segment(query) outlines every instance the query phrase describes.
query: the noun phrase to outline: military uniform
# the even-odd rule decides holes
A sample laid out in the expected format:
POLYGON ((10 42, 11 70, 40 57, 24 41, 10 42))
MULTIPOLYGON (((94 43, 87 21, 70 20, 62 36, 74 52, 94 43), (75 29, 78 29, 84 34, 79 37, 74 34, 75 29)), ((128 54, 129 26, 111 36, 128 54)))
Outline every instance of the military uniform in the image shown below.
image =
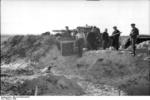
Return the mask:
POLYGON ((112 45, 117 51, 119 48, 119 43, 120 31, 116 29, 112 34, 111 39, 112 37, 112 45))
POLYGON ((77 40, 78 52, 79 57, 82 57, 83 49, 84 44, 85 34, 81 32, 82 33, 78 33, 76 34, 77 40))
POLYGON ((93 50, 97 50, 97 42, 96 39, 97 41, 96 37, 97 39, 96 32, 89 32, 87 36, 88 48, 88 49, 93 50))
POLYGON ((102 35, 102 45, 103 49, 106 49, 107 45, 108 47, 109 36, 107 32, 104 32, 102 35))
POLYGON ((135 46, 137 39, 138 34, 139 36, 139 30, 137 28, 133 28, 131 31, 130 36, 132 47, 134 56, 135 54, 136 46, 135 46))

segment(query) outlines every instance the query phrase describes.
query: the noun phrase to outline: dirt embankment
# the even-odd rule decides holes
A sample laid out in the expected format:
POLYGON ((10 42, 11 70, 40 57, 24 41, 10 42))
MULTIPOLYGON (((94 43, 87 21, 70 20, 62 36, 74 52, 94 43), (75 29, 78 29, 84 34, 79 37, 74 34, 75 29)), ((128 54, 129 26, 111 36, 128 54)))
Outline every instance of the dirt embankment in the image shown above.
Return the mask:
POLYGON ((8 63, 16 61, 18 59, 23 59, 25 58, 26 60, 30 59, 32 61, 38 62, 40 58, 40 57, 45 56, 45 55, 49 50, 50 49, 51 49, 53 45, 57 45, 58 43, 55 38, 54 36, 48 35, 43 35, 45 36, 39 35, 26 35, 28 36, 20 35, 15 35, 17 36, 13 36, 9 38, 5 41, 4 40, 1 44, 1 58, 2 62, 8 63))
MULTIPOLYGON (((74 80, 81 85, 81 87, 85 89, 85 92, 88 88, 89 90, 94 92, 97 88, 105 88, 97 90, 102 92, 98 92, 100 93, 94 95, 118 95, 120 94, 115 91, 111 89, 115 89, 119 92, 119 91, 122 91, 128 95, 150 95, 149 84, 149 63, 148 61, 144 61, 145 55, 142 55, 134 57, 130 55, 128 51, 119 51, 103 50, 100 50, 96 51, 89 51, 85 52, 82 58, 78 58, 77 56, 73 56, 63 57, 59 55, 56 56, 54 52, 53 58, 58 58, 52 61, 57 67, 53 68, 53 72, 60 75, 64 75, 69 78, 74 80), (95 90, 94 91, 87 85, 92 84, 94 85, 90 86, 95 88, 95 90), (100 87, 96 87, 97 84, 100 87), (101 93, 105 91, 105 94, 101 93), (110 86, 112 88, 107 88, 110 86), (84 88, 86 87, 87 89, 84 88)), ((49 58, 43 58, 44 60, 42 61, 47 61, 44 59, 50 59, 49 58)), ((93 93, 92 93, 88 95, 93 95, 95 94, 93 93)))
POLYGON ((44 74, 42 75, 32 75, 28 76, 22 75, 19 77, 15 76, 11 77, 3 77, 1 80, 1 95, 80 95, 84 94, 84 92, 82 88, 75 82, 72 80, 65 78, 67 77, 61 76, 56 76, 52 74, 44 74))
MULTIPOLYGON (((108 85, 107 87, 111 86, 114 88, 109 88, 109 91, 113 93, 110 93, 112 96, 115 91, 111 91, 111 90, 111 89, 115 89, 123 91, 128 95, 150 95, 149 84, 149 63, 148 61, 144 61, 145 55, 142 55, 134 57, 130 55, 128 51, 119 51, 103 50, 100 50, 96 51, 91 51, 85 52, 82 58, 79 58, 75 56, 70 57, 66 57, 66 58, 62 60, 58 60, 59 64, 57 63, 56 62, 57 66, 59 66, 54 69, 59 73, 63 75, 67 75, 68 77, 73 78, 78 82, 79 81, 85 81, 96 85, 96 84, 100 85, 101 88, 105 88, 103 92, 107 90, 103 85, 108 85)), ((109 93, 110 92, 108 92, 104 95, 109 95, 109 93)), ((115 93, 115 95, 120 95, 116 93, 115 93)))
POLYGON ((84 57, 80 59, 78 66, 80 67, 81 75, 82 73, 85 77, 87 79, 95 83, 104 84, 110 85, 122 90, 128 94, 129 95, 150 95, 150 92, 149 87, 150 89, 149 80, 149 63, 148 61, 144 61, 144 56, 134 57, 129 54, 128 52, 112 51, 93 51, 91 52, 87 52, 84 57))
MULTIPOLYGON (((18 67, 16 67, 16 64, 9 63, 6 68, 6 65, 2 65, 1 68, 1 88, 2 86, 1 93, 3 95, 81 95, 85 94, 83 89, 77 84, 77 82, 72 79, 68 79, 66 76, 62 75, 56 75, 53 71, 54 68, 52 68, 52 72, 47 72, 47 67, 53 63, 54 65, 51 67, 55 66, 57 67, 56 63, 59 60, 59 62, 63 62, 63 57, 60 55, 56 46, 55 46, 47 52, 46 56, 41 57, 39 62, 37 63, 28 62, 24 62, 24 59, 22 62, 23 64, 18 67), (8 65, 13 64, 10 66, 8 65), (53 61, 57 61, 55 62, 53 61)), ((21 61, 20 62, 17 63, 20 63, 21 61)), ((58 62, 57 64, 59 64, 58 62)))
POLYGON ((62 75, 54 75, 53 73, 49 72, 43 72, 41 71, 51 64, 58 58, 60 59, 60 51, 58 50, 59 46, 58 42, 57 41, 54 36, 47 35, 45 36, 35 36, 31 35, 27 36, 22 36, 18 36, 10 37, 8 40, 3 42, 1 46, 2 51, 1 54, 1 59, 3 63, 1 65, 1 94, 4 95, 81 95, 85 93, 82 89, 74 80, 68 79, 62 75))
POLYGON ((6 61, 9 59, 11 66, 0 65, 2 66, 1 72, 4 74, 1 74, 1 88, 2 86, 1 93, 4 95, 44 95, 119 95, 118 91, 122 91, 130 95, 150 95, 149 86, 149 66, 148 62, 143 60, 144 56, 142 55, 134 57, 130 55, 127 51, 122 52, 122 51, 101 50, 95 51, 88 51, 83 54, 83 57, 79 58, 75 55, 66 57, 61 56, 60 52, 58 48, 57 42, 54 37, 36 36, 18 36, 11 38, 3 44, 2 49, 2 53, 1 60, 6 61), (40 72, 49 65, 53 65, 51 73, 46 74, 40 72), (15 62, 20 64, 16 66, 15 62), (18 59, 22 59, 22 61, 18 61, 18 59))

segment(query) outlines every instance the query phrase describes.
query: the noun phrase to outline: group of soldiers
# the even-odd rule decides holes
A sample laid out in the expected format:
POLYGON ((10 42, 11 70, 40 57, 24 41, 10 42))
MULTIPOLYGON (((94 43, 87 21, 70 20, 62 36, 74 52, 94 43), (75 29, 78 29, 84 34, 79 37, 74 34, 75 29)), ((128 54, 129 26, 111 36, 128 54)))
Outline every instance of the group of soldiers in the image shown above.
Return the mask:
POLYGON ((110 46, 114 47, 117 51, 119 48, 119 41, 120 33, 121 33, 117 28, 115 25, 113 28, 114 30, 111 36, 109 36, 108 31, 106 28, 105 30, 102 34, 102 39, 101 37, 102 41, 102 45, 103 49, 105 49, 110 46))
MULTIPOLYGON (((103 46, 102 44, 103 48, 103 49, 107 49, 106 48, 109 40, 110 42, 109 41, 110 45, 110 46, 114 47, 117 51, 118 50, 120 45, 119 38, 121 33, 117 28, 115 25, 113 28, 114 30, 111 36, 108 35, 107 29, 104 30, 106 31, 102 34, 102 38, 103 44, 102 42, 103 46)), ((137 40, 138 34, 139 36, 139 31, 137 27, 136 29, 134 22, 133 24, 132 22, 131 27, 132 28, 130 33, 129 36, 130 34, 130 39, 132 47, 133 52, 131 53, 135 56, 136 55, 135 51, 136 49, 136 45, 135 45, 137 40)))
MULTIPOLYGON (((86 33, 85 33, 79 29, 77 29, 77 31, 75 35, 75 36, 77 43, 79 55, 80 57, 82 56, 83 48, 85 45, 86 44, 87 44, 86 46, 88 49, 89 50, 98 50, 100 46, 101 45, 103 49, 105 49, 109 47, 113 47, 114 49, 119 50, 120 44, 119 40, 121 32, 118 30, 117 26, 114 26, 113 29, 115 31, 113 31, 111 36, 109 36, 108 31, 108 29, 104 29, 106 30, 102 33, 101 33, 99 28, 95 26, 93 27, 92 27, 90 32, 86 33)), ((130 39, 133 51, 132 54, 135 56, 136 55, 135 50, 136 50, 136 46, 135 46, 137 38, 139 34, 139 30, 136 28, 134 23, 132 23, 131 26, 130 39)), ((67 29, 68 31, 68 28, 67 29)))

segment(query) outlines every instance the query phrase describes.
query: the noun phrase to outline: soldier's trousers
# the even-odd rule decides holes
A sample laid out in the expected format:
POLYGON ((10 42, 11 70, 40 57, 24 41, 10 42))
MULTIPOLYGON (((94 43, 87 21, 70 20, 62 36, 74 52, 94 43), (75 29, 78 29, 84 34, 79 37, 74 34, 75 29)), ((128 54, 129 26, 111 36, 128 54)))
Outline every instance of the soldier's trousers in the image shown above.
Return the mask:
POLYGON ((133 54, 135 55, 136 54, 135 50, 136 52, 136 40, 138 39, 135 39, 131 38, 131 42, 133 54))
POLYGON ((88 49, 91 50, 97 50, 97 45, 95 41, 88 41, 88 49))
POLYGON ((114 39, 113 42, 113 46, 117 51, 119 48, 119 40, 118 39, 114 39))
POLYGON ((79 57, 82 57, 83 50, 84 40, 83 38, 77 40, 78 49, 78 53, 79 57))
POLYGON ((103 49, 106 49, 108 44, 108 40, 104 40, 103 39, 102 44, 103 49))

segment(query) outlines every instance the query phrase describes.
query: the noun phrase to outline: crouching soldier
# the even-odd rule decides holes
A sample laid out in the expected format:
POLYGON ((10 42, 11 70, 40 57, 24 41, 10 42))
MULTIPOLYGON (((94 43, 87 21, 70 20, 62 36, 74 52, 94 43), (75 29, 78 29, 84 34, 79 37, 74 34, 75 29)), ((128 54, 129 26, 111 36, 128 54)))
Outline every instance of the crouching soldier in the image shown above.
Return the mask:
POLYGON ((132 29, 130 35, 131 42, 132 48, 132 52, 134 56, 136 55, 135 50, 136 52, 136 44, 135 46, 137 39, 138 34, 139 36, 139 31, 135 26, 135 24, 131 24, 132 29))
POLYGON ((84 44, 85 34, 78 29, 77 32, 76 37, 78 49, 78 53, 79 57, 82 57, 83 49, 84 44))

